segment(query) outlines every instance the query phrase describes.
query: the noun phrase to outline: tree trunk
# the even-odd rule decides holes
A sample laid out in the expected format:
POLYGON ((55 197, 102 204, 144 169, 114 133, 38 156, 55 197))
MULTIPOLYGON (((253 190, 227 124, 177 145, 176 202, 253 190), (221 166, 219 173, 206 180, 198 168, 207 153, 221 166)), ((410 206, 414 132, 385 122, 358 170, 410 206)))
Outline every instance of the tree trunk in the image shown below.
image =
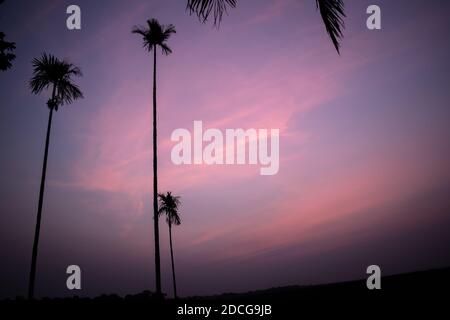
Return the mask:
MULTIPOLYGON (((41 181, 40 187, 38 207, 37 218, 33 245, 31 267, 29 279, 28 298, 30 300, 34 298, 34 290, 36 270, 38 249, 40 230, 43 201, 45 185, 46 174, 49 144, 53 111, 52 107, 49 112, 48 125, 46 137, 45 149, 41 181)), ((55 97, 56 84, 53 88, 52 99, 56 98, 55 97)))
POLYGON ((154 49, 153 91, 153 199, 154 221, 155 252, 155 263, 156 285, 156 294, 161 297, 162 296, 161 285, 160 260, 159 232, 158 198, 157 177, 157 118, 156 95, 156 44, 153 49, 154 49))
POLYGON ((169 221, 169 230, 170 248, 171 257, 172 267, 173 282, 174 294, 174 298, 177 299, 177 293, 176 284, 175 271, 173 254, 172 237, 171 227, 171 223, 169 221))

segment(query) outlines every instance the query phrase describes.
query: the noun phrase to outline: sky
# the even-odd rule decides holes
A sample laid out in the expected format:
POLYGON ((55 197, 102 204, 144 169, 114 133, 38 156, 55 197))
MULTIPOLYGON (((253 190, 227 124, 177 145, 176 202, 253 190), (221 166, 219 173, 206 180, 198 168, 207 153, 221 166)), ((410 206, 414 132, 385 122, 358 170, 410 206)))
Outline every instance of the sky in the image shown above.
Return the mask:
MULTIPOLYGON (((54 113, 43 213, 36 283, 36 296, 94 296, 104 293, 128 294, 154 289, 154 254, 152 208, 152 56, 142 48, 142 40, 130 30, 154 17, 164 24, 174 24, 177 31, 167 42, 174 52, 168 56, 158 55, 159 191, 170 191, 181 197, 181 225, 173 229, 174 253, 179 296, 245 291, 297 284, 313 284, 365 278, 367 265, 379 264, 383 275, 450 266, 450 192, 449 101, 450 45, 448 39, 450 2, 417 0, 377 1, 382 13, 382 29, 373 31, 366 29, 366 8, 376 2, 363 0, 345 0, 346 23, 340 56, 335 51, 312 0, 276 0, 242 1, 224 17, 219 29, 191 17, 180 0, 36 1, 14 0, 0 5, 0 28, 17 47, 13 69, 0 74, 0 297, 13 297, 26 294, 48 115, 48 91, 36 97, 27 86, 32 74, 31 60, 45 52, 67 59, 80 67, 84 76, 76 80, 85 97, 54 113), (192 131, 194 120, 202 121, 205 128, 229 129, 272 128, 280 129, 280 166, 277 175, 261 176, 258 165, 174 165, 171 160, 171 133, 180 127, 192 131), (82 269, 82 290, 75 293, 66 289, 66 268, 73 263, 82 269), (66 8, 73 3, 81 6, 82 30, 71 31, 66 28, 66 8)), ((172 295, 168 230, 164 220, 160 221, 163 292, 172 295)))

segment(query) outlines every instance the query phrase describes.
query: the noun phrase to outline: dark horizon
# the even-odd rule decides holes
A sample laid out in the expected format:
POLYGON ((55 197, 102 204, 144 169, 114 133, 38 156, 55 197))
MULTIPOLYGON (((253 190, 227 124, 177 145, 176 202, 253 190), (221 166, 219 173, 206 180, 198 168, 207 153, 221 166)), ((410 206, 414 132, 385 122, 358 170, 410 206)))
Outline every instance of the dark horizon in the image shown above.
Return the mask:
MULTIPOLYGON (((48 112, 46 102, 50 94, 33 95, 27 86, 32 74, 31 60, 47 52, 80 66, 84 76, 76 80, 85 97, 55 111, 50 149, 36 282, 36 297, 97 296, 108 292, 122 295, 155 290, 152 210, 152 56, 142 48, 142 40, 130 31, 152 17, 166 25, 174 24, 177 31, 168 42, 174 53, 165 57, 158 52, 159 190, 181 196, 181 225, 173 228, 178 296, 189 296, 251 291, 281 286, 329 283, 366 278, 367 265, 380 265, 383 276, 450 266, 450 195, 449 100, 450 45, 446 39, 450 30, 450 2, 417 0, 377 1, 382 10, 382 30, 370 31, 365 26, 369 1, 345 0, 345 30, 338 56, 315 7, 315 0, 258 0, 258 7, 242 0, 224 16, 219 29, 186 12, 185 1, 113 0, 107 2, 76 0, 82 11, 82 30, 70 32, 65 26, 69 1, 6 1, 0 5, 0 31, 17 44, 12 68, 0 73, 0 119, 2 155, 0 159, 0 298, 26 296, 48 112), (280 171, 272 176, 261 176, 257 165, 174 165, 171 161, 171 133, 180 127, 191 131, 195 120, 202 120, 205 128, 280 128, 280 171), (82 291, 67 291, 65 269, 74 263, 82 269, 82 291)), ((173 294, 168 229, 163 217, 160 221, 162 288, 169 297, 173 294)))

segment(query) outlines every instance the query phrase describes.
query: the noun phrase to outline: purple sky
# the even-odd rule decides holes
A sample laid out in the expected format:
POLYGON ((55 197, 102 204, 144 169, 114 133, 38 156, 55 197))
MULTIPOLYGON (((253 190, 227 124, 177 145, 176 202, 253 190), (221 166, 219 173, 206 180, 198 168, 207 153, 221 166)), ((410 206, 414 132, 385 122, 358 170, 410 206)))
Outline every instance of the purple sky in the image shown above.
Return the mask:
MULTIPOLYGON (((22 295, 26 293, 48 110, 45 103, 49 95, 33 96, 26 85, 32 73, 31 60, 45 51, 79 65, 85 75, 77 80, 86 98, 64 107, 54 115, 37 273, 37 296, 58 296, 74 294, 65 288, 65 268, 72 263, 81 266, 83 290, 78 295, 125 294, 154 288, 151 143, 151 56, 142 49, 141 38, 131 34, 131 28, 151 18, 175 25, 177 32, 169 41, 173 55, 158 57, 158 80, 160 191, 170 190, 182 197, 182 225, 174 229, 174 248, 180 296, 260 289, 274 286, 317 283, 362 278, 368 265, 379 264, 384 275, 450 265, 450 198, 449 100, 450 48, 448 43, 450 2, 446 1, 375 1, 382 9, 382 31, 369 31, 365 26, 367 6, 374 2, 363 0, 346 0, 346 29, 340 56, 336 54, 312 0, 280 0, 240 1, 237 9, 230 10, 218 31, 185 12, 185 1, 116 0, 106 1, 32 1, 14 0, 0 5, 0 28, 17 47, 13 70, 0 73, 0 149, 0 297, 22 295), (280 170, 276 176, 260 176, 258 166, 174 166, 170 159, 170 135, 177 127, 192 130, 194 120, 202 120, 206 128, 280 128, 280 170), (82 9, 82 31, 70 31, 65 28, 66 7, 77 3, 82 9)), ((172 294, 167 226, 161 221, 163 291, 172 294)))

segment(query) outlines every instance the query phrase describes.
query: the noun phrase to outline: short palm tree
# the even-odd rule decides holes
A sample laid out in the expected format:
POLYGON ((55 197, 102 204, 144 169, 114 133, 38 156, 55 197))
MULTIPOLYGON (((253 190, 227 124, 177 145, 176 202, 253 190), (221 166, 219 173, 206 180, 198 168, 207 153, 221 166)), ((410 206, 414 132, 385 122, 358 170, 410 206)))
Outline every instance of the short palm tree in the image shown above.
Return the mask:
MULTIPOLYGON (((330 37, 336 49, 339 53, 340 44, 339 40, 343 37, 342 30, 344 26, 343 17, 345 17, 343 2, 343 0, 315 0, 316 6, 320 12, 322 18, 325 25, 326 30, 330 37)), ((237 0, 187 0, 187 8, 191 13, 195 13, 201 21, 206 22, 211 14, 213 15, 215 25, 219 25, 223 14, 227 12, 227 7, 235 8, 237 4, 237 0)))
POLYGON ((83 97, 82 93, 77 85, 73 83, 71 78, 74 76, 81 76, 81 70, 74 65, 64 60, 61 60, 51 55, 44 53, 40 58, 36 58, 32 60, 33 70, 33 76, 29 83, 32 93, 39 94, 46 89, 51 89, 52 94, 47 103, 49 110, 49 114, 46 138, 42 174, 39 196, 38 208, 32 255, 31 268, 29 282, 28 298, 31 299, 34 297, 34 287, 38 249, 44 191, 47 165, 49 143, 53 113, 53 111, 57 111, 59 106, 72 103, 75 100, 83 97))
POLYGON ((12 63, 11 62, 16 58, 15 54, 12 53, 14 49, 16 49, 15 43, 13 42, 9 42, 5 41, 5 34, 2 32, 0 32, 0 69, 1 71, 5 71, 12 67, 12 63))
POLYGON ((170 251, 171 255, 172 269, 173 280, 174 294, 175 299, 177 299, 177 292, 175 272, 173 253, 172 236, 172 225, 181 225, 181 220, 179 216, 179 211, 178 211, 180 203, 180 196, 173 196, 171 192, 167 192, 166 194, 159 194, 160 205, 159 210, 159 214, 165 214, 167 223, 169 227, 170 251))
POLYGON ((162 25, 155 19, 147 20, 147 27, 134 27, 131 32, 142 36, 144 49, 145 47, 149 53, 153 51, 153 195, 154 229, 155 255, 156 295, 162 296, 161 285, 160 260, 159 237, 158 210, 158 193, 157 170, 157 128, 156 83, 156 52, 158 47, 160 47, 163 54, 168 56, 172 51, 167 44, 167 41, 173 33, 176 33, 175 27, 171 24, 167 26, 162 25))

